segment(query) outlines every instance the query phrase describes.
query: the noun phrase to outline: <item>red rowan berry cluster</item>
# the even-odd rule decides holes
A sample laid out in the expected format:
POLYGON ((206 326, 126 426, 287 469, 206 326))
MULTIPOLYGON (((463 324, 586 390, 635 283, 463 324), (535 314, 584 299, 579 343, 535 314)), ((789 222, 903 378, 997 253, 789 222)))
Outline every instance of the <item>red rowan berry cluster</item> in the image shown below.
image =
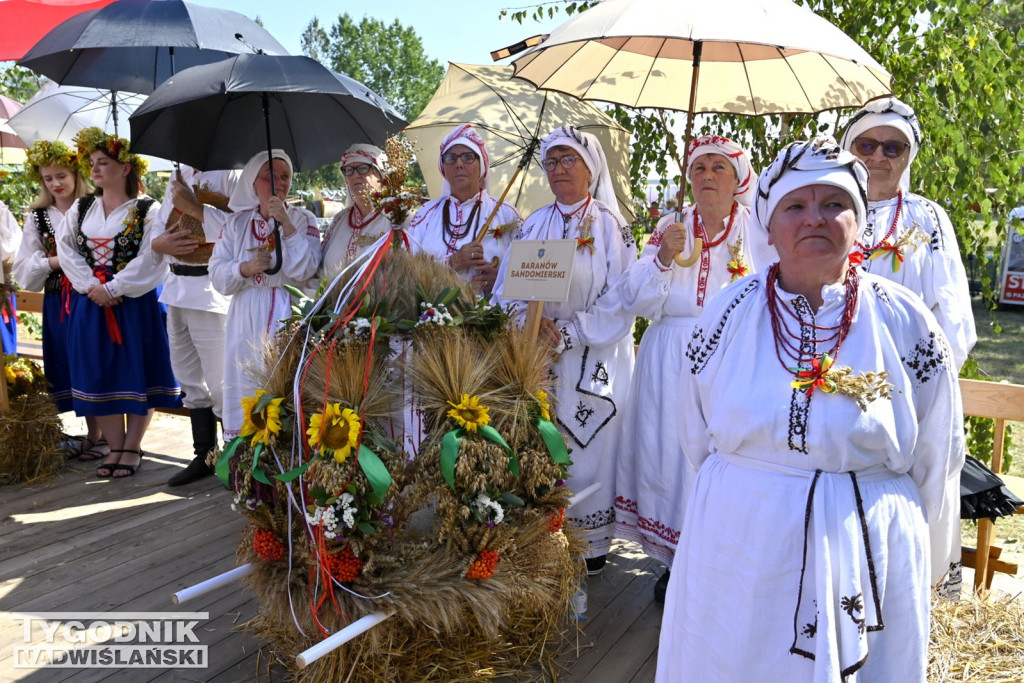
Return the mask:
POLYGON ((328 555, 322 558, 323 565, 334 579, 342 583, 349 583, 357 579, 362 569, 363 562, 354 555, 350 545, 346 545, 344 549, 337 553, 328 555))
POLYGON ((278 560, 284 557, 286 548, 283 544, 272 531, 261 528, 256 528, 253 534, 253 549, 264 563, 278 560))
POLYGON ((478 555, 475 561, 469 566, 466 576, 470 579, 486 579, 491 577, 500 558, 497 552, 490 550, 483 550, 478 555))

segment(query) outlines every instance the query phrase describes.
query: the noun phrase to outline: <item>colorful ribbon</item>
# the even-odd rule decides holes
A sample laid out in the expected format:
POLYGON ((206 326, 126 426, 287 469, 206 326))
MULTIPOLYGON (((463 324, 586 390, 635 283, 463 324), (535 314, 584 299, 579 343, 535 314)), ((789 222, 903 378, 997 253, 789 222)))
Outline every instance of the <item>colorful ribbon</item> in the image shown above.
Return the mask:
POLYGON ((870 251, 868 258, 871 260, 891 254, 891 266, 893 272, 898 272, 904 260, 904 254, 903 249, 887 239, 870 251))
POLYGON ((834 380, 826 377, 834 361, 827 353, 811 360, 812 369, 790 368, 790 371, 795 373, 795 379, 790 385, 794 388, 804 391, 805 395, 810 396, 814 389, 818 388, 829 394, 837 391, 837 386, 834 380))
POLYGON ((584 238, 582 237, 576 237, 577 247, 577 251, 585 248, 588 249, 591 254, 595 253, 595 238, 592 236, 584 238))

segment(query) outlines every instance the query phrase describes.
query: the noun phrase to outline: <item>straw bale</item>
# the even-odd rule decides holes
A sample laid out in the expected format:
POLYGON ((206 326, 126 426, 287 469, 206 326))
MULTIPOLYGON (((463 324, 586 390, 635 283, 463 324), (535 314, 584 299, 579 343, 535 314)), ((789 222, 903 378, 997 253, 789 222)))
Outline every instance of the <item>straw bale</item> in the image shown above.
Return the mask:
POLYGON ((59 447, 62 437, 62 424, 50 395, 44 392, 34 392, 10 398, 10 412, 0 415, 0 484, 24 483, 30 484, 49 479, 64 468, 66 461, 59 447))

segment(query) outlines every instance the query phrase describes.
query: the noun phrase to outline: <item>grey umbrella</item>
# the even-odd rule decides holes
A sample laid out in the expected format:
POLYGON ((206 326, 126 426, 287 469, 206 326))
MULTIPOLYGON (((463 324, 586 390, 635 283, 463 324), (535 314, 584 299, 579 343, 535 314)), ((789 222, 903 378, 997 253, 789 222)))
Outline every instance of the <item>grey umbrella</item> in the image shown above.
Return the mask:
POLYGON ((147 94, 176 72, 193 66, 215 62, 238 52, 260 49, 269 54, 286 55, 287 51, 264 29, 254 21, 237 12, 208 7, 180 0, 120 0, 101 9, 84 12, 63 22, 40 39, 18 63, 65 85, 76 85, 147 94))

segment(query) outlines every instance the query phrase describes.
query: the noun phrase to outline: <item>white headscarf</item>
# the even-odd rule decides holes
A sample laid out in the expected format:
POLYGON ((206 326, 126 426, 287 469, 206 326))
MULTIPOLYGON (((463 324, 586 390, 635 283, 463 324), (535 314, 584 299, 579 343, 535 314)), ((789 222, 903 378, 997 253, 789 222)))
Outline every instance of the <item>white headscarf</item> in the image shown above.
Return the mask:
MULTIPOLYGON (((253 208, 259 206, 259 199, 253 187, 255 181, 262 166, 270 160, 271 154, 266 151, 261 151, 252 156, 244 167, 240 178, 230 198, 230 204, 234 207, 239 207, 239 210, 253 208)), ((289 171, 293 171, 293 165, 290 159, 283 149, 274 148, 272 152, 273 159, 281 159, 288 165, 289 171)))
POLYGON ((752 215, 759 224, 768 230, 771 216, 780 200, 794 190, 814 184, 830 185, 846 191, 854 202, 858 228, 858 233, 865 227, 866 215, 868 171, 864 163, 851 153, 841 149, 833 138, 823 136, 807 141, 799 141, 791 143, 782 149, 774 161, 759 176, 752 215))
MULTIPOLYGON (((342 154, 339 165, 342 167, 350 165, 368 164, 375 168, 382 178, 390 164, 386 153, 377 146, 366 144, 354 144, 342 154)), ((348 192, 345 205, 347 209, 355 204, 355 198, 348 192)))
POLYGON ((540 158, 544 159, 551 148, 562 146, 570 148, 577 152, 583 160, 592 176, 588 188, 591 195, 607 206, 622 223, 627 223, 620 213, 605 154, 598 138, 592 134, 581 131, 571 126, 562 126, 543 138, 540 147, 540 158))
POLYGON ((476 131, 471 124, 464 124, 454 129, 445 137, 440 146, 438 161, 438 166, 442 176, 442 185, 441 196, 443 197, 451 195, 451 188, 449 182, 444 176, 444 165, 442 157, 451 147, 461 144, 475 151, 480 158, 480 185, 485 192, 489 192, 489 157, 484 140, 476 131))
POLYGON ((921 128, 915 113, 911 107, 895 97, 887 97, 871 101, 853 116, 841 139, 841 146, 846 150, 850 150, 854 140, 866 131, 876 127, 889 126, 899 130, 910 144, 907 166, 900 180, 900 188, 908 192, 910 188, 910 168, 920 148, 921 140, 921 128))
POLYGON ((734 192, 734 197, 740 204, 749 208, 753 199, 756 176, 746 150, 734 142, 724 137, 718 136, 706 135, 694 138, 688 145, 688 164, 686 174, 687 179, 692 187, 692 166, 698 157, 708 154, 718 154, 727 158, 734 167, 739 184, 734 192))

